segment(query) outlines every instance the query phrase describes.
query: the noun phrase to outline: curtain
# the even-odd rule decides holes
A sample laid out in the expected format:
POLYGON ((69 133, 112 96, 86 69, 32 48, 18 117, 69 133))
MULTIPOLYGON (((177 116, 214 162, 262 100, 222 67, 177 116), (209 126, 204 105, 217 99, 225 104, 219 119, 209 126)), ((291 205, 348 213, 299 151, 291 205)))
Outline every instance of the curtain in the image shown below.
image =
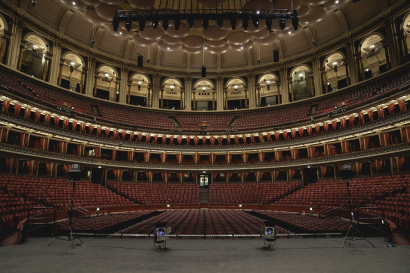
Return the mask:
POLYGON ((86 128, 85 123, 81 123, 80 126, 80 132, 83 133, 85 132, 85 126, 86 128))
POLYGON ((398 103, 400 111, 405 111, 406 105, 405 106, 405 101, 403 100, 399 100, 398 103))
POLYGON ((118 150, 112 150, 112 160, 115 161, 116 161, 117 151, 118 150))
POLYGON ((135 133, 131 131, 130 134, 130 141, 132 141, 134 137, 135 133))
POLYGON ((312 134, 312 126, 308 126, 306 129, 309 136, 313 135, 312 134))
POLYGON ((403 156, 402 157, 398 157, 399 170, 401 170, 399 171, 403 170, 404 162, 405 160, 403 156))
POLYGON ((64 119, 63 122, 63 129, 68 129, 69 121, 68 119, 64 119))
POLYGON ((82 149, 82 146, 79 144, 77 144, 77 155, 80 156, 82 155, 82 151, 81 153, 82 149))
POLYGON ((159 155, 161 156, 160 157, 161 163, 165 163, 167 156, 167 154, 163 153, 159 155))
POLYGON ((94 148, 95 157, 98 158, 100 158, 100 152, 99 148, 94 148))
POLYGON ((15 104, 15 109, 14 107, 15 113, 15 115, 19 115, 21 109, 21 105, 15 104))
POLYGON ((144 162, 149 162, 150 158, 150 153, 149 152, 145 152, 143 155, 144 159, 144 162))
MULTIPOLYGON (((127 135, 126 131, 123 131, 121 132, 122 140, 125 140, 126 139, 126 135, 127 135)), ((90 129, 91 131, 91 128, 90 129)))
POLYGON ((242 139, 244 144, 248 143, 247 142, 247 138, 246 135, 242 135, 242 139))
POLYGON ((50 170, 51 172, 51 164, 50 163, 46 163, 46 169, 48 177, 50 174, 51 176, 50 170))
POLYGON ((345 118, 341 118, 340 120, 341 128, 344 128, 342 129, 346 128, 346 119, 345 118))
POLYGON ((377 109, 378 116, 379 120, 381 118, 383 118, 384 114, 383 108, 379 107, 377 109))
POLYGON ((390 103, 392 104, 389 104, 387 108, 388 108, 389 114, 392 115, 394 114, 394 103, 390 103))
POLYGON ((278 142, 280 139, 280 133, 279 132, 275 132, 275 138, 278 142))
POLYGON ((316 153, 316 148, 314 147, 310 147, 308 148, 310 152, 310 157, 312 158, 316 157, 315 151, 316 153))
POLYGON ((215 138, 216 137, 212 136, 211 135, 210 140, 211 145, 214 145, 215 143, 215 138))
POLYGON ((64 165, 64 169, 66 177, 68 175, 69 167, 69 165, 64 165))
POLYGON ((54 116, 54 125, 57 126, 59 125, 59 117, 58 116, 54 116))
POLYGON ((140 133, 139 132, 137 138, 140 143, 142 139, 142 134, 140 133))
POLYGON ((4 101, 3 104, 3 108, 4 112, 8 112, 10 104, 10 101, 4 101))
POLYGON ((227 137, 227 144, 230 145, 231 143, 231 139, 229 135, 227 137))
POLYGON ((181 145, 182 143, 183 138, 180 136, 179 137, 178 135, 177 140, 178 145, 181 145))
POLYGON ((318 125, 315 125, 315 130, 316 134, 319 134, 320 132, 320 124, 316 124, 318 125))
POLYGON ((373 111, 371 110, 367 112, 368 116, 371 122, 372 120, 373 122, 373 111))
POLYGON ((41 112, 37 111, 36 110, 35 117, 35 122, 39 122, 39 121, 41 117, 41 112))
POLYGON ((187 145, 190 145, 191 137, 190 136, 186 136, 186 141, 187 145))
POLYGON ((326 166, 321 166, 321 169, 322 177, 325 177, 327 168, 326 166))
POLYGON ((197 145, 198 145, 199 141, 199 137, 195 136, 194 139, 194 144, 197 145))
POLYGON ((251 143, 254 144, 255 144, 255 139, 254 135, 251 135, 251 143))
POLYGON ((297 130, 293 129, 291 131, 291 136, 292 138, 296 138, 296 131, 297 130))
POLYGON ((27 160, 26 162, 29 175, 30 174, 32 174, 32 161, 31 160, 27 160))
POLYGON ((282 159, 282 151, 275 151, 275 160, 277 161, 281 161, 282 159))
POLYGON ((239 143, 239 137, 237 136, 235 136, 234 139, 236 145, 240 144, 239 143))
POLYGON ((97 127, 97 136, 101 136, 102 127, 101 129, 101 127, 97 127))
POLYGON ((77 121, 73 120, 75 121, 72 121, 72 130, 75 131, 77 127, 77 121))
POLYGON ((352 126, 354 126, 355 116, 350 116, 349 119, 349 124, 350 128, 352 126))
POLYGON ((174 145, 174 136, 170 136, 170 145, 174 145))
POLYGON ((167 139, 166 135, 163 135, 162 138, 162 144, 165 144, 166 143, 166 139, 167 139))
POLYGON ((268 132, 267 137, 268 142, 271 142, 271 134, 269 133, 268 132))
POLYGON ((258 154, 259 162, 263 162, 265 158, 265 153, 263 152, 259 152, 258 154))
POLYGON ((362 113, 360 113, 358 117, 359 119, 359 124, 363 124, 364 120, 364 114, 362 113))
POLYGON ((217 138, 218 140, 218 144, 221 145, 222 145, 223 139, 223 137, 219 137, 217 138))
POLYGON ((285 129, 285 131, 283 131, 283 137, 286 141, 288 138, 288 133, 285 129))
POLYGON ((31 113, 31 109, 28 107, 26 107, 25 110, 24 116, 25 118, 29 118, 31 113))
POLYGON ((44 118, 45 116, 45 122, 47 125, 51 125, 50 124, 51 115, 49 114, 45 114, 44 118))

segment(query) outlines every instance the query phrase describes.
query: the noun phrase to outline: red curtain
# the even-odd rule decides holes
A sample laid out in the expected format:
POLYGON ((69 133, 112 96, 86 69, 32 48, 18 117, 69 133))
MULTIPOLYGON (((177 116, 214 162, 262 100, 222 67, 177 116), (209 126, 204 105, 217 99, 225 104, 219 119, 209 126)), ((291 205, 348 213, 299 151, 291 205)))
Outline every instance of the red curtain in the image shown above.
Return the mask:
POLYGON ((211 135, 210 140, 211 145, 214 145, 215 143, 215 138, 216 137, 212 136, 211 135))
POLYGON ((358 117, 359 121, 359 124, 363 124, 364 120, 364 114, 362 113, 360 113, 358 117))
POLYGON ((271 142, 271 134, 269 133, 268 132, 267 137, 268 142, 271 142))
POLYGON ((161 156, 160 157, 161 163, 164 163, 166 161, 167 155, 168 154, 163 153, 159 155, 161 156))
POLYGON ((298 131, 300 137, 303 137, 304 133, 304 128, 299 128, 298 131))
POLYGON ((402 169, 403 171, 404 161, 404 157, 398 157, 399 168, 401 172, 402 169))
POLYGON ((388 108, 389 114, 392 115, 394 114, 394 103, 390 103, 392 104, 389 104, 387 108, 388 108))
POLYGON ((39 122, 41 116, 41 112, 37 111, 36 110, 36 114, 34 115, 36 115, 35 120, 35 122, 39 122))
POLYGON ((142 137, 143 137, 141 133, 138 133, 138 134, 137 138, 140 143, 142 139, 142 137))
POLYGON ((247 138, 246 135, 243 135, 242 138, 244 144, 248 143, 247 142, 247 138))
POLYGON ((379 107, 377 108, 378 118, 383 118, 384 114, 384 111, 382 107, 379 107))
POLYGON ((116 160, 117 150, 112 150, 112 160, 115 161, 116 160))
POLYGON ((95 157, 97 158, 101 157, 100 156, 99 148, 94 148, 95 157))
POLYGON ((28 171, 30 175, 32 172, 32 166, 31 162, 32 164, 31 160, 27 160, 26 162, 28 171))
MULTIPOLYGON (((121 134, 123 140, 127 139, 126 138, 126 134, 127 135, 126 131, 122 131, 121 134)), ((91 128, 90 129, 91 131, 91 128)))
POLYGON ((64 119, 63 122, 63 129, 68 129, 69 121, 68 119, 64 119))
POLYGON ((206 136, 205 138, 203 135, 202 140, 203 145, 207 144, 206 143, 206 136))
POLYGON ((255 144, 255 139, 254 135, 251 135, 251 143, 254 144, 255 144))
POLYGON ((326 166, 321 166, 321 169, 322 177, 325 177, 327 168, 326 166))
POLYGON ((130 141, 132 141, 134 137, 135 133, 134 132, 130 132, 130 141))
POLYGON ((101 127, 97 127, 97 136, 101 136, 102 127, 101 129, 101 127))
POLYGON ((315 126, 315 130, 316 134, 319 134, 320 132, 320 125, 319 124, 315 126))
POLYGON ((186 140, 187 145, 190 145, 191 138, 192 137, 188 136, 187 135, 186 140))
POLYGON ((285 140, 288 139, 288 134, 287 136, 288 132, 286 131, 287 130, 283 131, 283 137, 285 140))
POLYGON ((398 103, 400 111, 404 111, 406 107, 405 105, 405 101, 404 100, 400 100, 399 102, 398 100, 398 103))
POLYGON ((314 147, 309 147, 310 153, 310 157, 314 158, 315 156, 316 158, 316 148, 314 147))
POLYGON ((182 143, 183 138, 180 136, 179 137, 178 135, 177 140, 178 145, 181 145, 182 143))
POLYGON ((308 126, 306 129, 309 136, 313 135, 312 134, 312 126, 308 126))
POLYGON ((86 128, 85 123, 81 123, 80 126, 80 132, 83 133, 85 132, 85 126, 86 128))
POLYGON ((223 137, 218 137, 218 144, 221 145, 222 145, 223 141, 223 137))
POLYGON ((332 121, 332 129, 335 130, 337 129, 337 121, 332 121))
POLYGON ((194 139, 194 144, 197 145, 198 145, 199 141, 199 137, 195 136, 194 139))
POLYGON ((77 126, 77 121, 73 121, 72 124, 72 130, 75 131, 77 126))
POLYGON ((346 119, 345 118, 341 118, 340 120, 341 128, 344 128, 342 129, 346 128, 346 119))
POLYGON ((349 119, 349 126, 354 126, 355 116, 350 116, 349 119))
POLYGON ((166 135, 163 135, 162 138, 162 144, 165 144, 166 143, 166 139, 167 139, 166 135))
POLYGON ((170 145, 174 145, 174 136, 170 136, 170 145))
POLYGON ((3 108, 4 112, 8 112, 10 104, 10 101, 4 101, 3 104, 3 108))
POLYGON ((235 144, 238 145, 239 144, 239 140, 238 136, 235 136, 234 139, 235 144))
POLYGON ((128 151, 127 160, 130 162, 134 161, 133 160, 133 152, 132 151, 128 151))
POLYGON ((47 175, 51 175, 50 170, 51 172, 51 164, 50 163, 46 163, 46 167, 47 175))
POLYGON ((82 151, 82 147, 79 143, 77 146, 77 155, 80 156, 83 154, 81 153, 82 151))
POLYGON ((371 110, 367 112, 368 116, 371 122, 372 120, 373 122, 373 111, 371 110))
POLYGON ((328 132, 329 130, 329 123, 325 122, 324 124, 323 122, 323 127, 325 132, 328 132))
POLYGON ((69 165, 64 165, 64 169, 66 177, 68 175, 69 167, 69 165))
POLYGON ((31 109, 27 107, 25 109, 25 113, 24 114, 25 118, 29 118, 31 113, 31 109))
POLYGON ((275 160, 277 161, 281 161, 282 159, 282 151, 275 151, 275 160))
POLYGON ((296 138, 296 131, 297 130, 293 129, 292 128, 291 133, 292 138, 296 138))
POLYGON ((148 134, 147 133, 145 141, 146 143, 150 143, 151 137, 151 136, 152 135, 148 134))
POLYGON ((280 133, 279 132, 275 132, 275 138, 278 142, 280 139, 280 133))
POLYGON ((15 115, 19 115, 21 109, 21 105, 15 104, 14 107, 15 105, 14 111, 15 109, 15 115))
POLYGON ((231 139, 229 135, 227 137, 227 144, 230 145, 231 143, 231 139))

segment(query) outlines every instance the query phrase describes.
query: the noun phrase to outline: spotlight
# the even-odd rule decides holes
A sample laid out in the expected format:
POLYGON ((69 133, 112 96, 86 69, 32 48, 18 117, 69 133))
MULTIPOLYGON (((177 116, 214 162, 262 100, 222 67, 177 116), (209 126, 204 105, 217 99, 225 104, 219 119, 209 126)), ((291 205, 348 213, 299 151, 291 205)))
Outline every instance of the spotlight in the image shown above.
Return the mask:
POLYGON ((32 6, 36 6, 37 2, 37 0, 32 0, 31 3, 32 6))
POLYGON ((279 25, 281 29, 281 30, 285 30, 284 29, 286 26, 286 20, 282 18, 280 19, 279 20, 279 25))
POLYGON ((201 71, 201 76, 202 78, 206 78, 206 68, 203 64, 201 71))
POLYGON ((258 18, 254 18, 252 19, 253 25, 255 28, 258 28, 259 24, 259 22, 258 18))
POLYGON ((125 24, 127 31, 130 31, 131 30, 132 22, 131 20, 127 20, 126 22, 126 26, 125 24))
POLYGON ((191 28, 192 28, 194 24, 194 20, 192 19, 188 19, 187 22, 188 27, 191 28))
POLYGON ((116 14, 114 18, 112 24, 113 22, 113 30, 116 31, 118 30, 119 24, 119 16, 116 14))
POLYGON ((152 21, 152 26, 155 30, 158 26, 159 21, 158 18, 154 17, 152 21))
POLYGON ((219 28, 222 28, 223 24, 223 19, 217 19, 217 24, 219 28))
POLYGON ((145 27, 145 23, 146 23, 145 19, 140 19, 139 21, 139 25, 140 31, 143 31, 145 27))
POLYGON ((261 227, 261 233, 264 240, 264 245, 263 249, 271 249, 272 243, 275 243, 272 245, 276 245, 276 229, 273 224, 272 226, 269 226, 261 227))
POLYGON ((271 31, 272 21, 272 19, 266 19, 266 21, 265 22, 268 30, 271 31))
POLYGON ((249 25, 248 19, 245 18, 241 21, 243 21, 243 27, 246 31, 249 25))
POLYGON ((156 226, 154 237, 154 245, 156 248, 157 246, 159 250, 168 250, 168 248, 166 246, 166 241, 170 238, 167 236, 171 231, 171 227, 166 227, 166 223, 155 223, 155 228, 156 226))
POLYGON ((298 11, 294 10, 293 15, 295 17, 292 17, 292 24, 294 28, 294 30, 298 30, 299 18, 297 16, 297 12, 298 11))
POLYGON ((235 18, 231 19, 230 18, 231 27, 232 25, 232 30, 235 30, 236 28, 237 22, 235 18))
POLYGON ((163 19, 163 21, 162 25, 165 30, 167 30, 169 26, 169 22, 168 19, 163 19))
POLYGON ((180 24, 181 23, 180 19, 176 19, 175 18, 174 23, 175 30, 179 30, 180 24))
POLYGON ((204 30, 208 30, 207 29, 209 25, 209 19, 203 19, 202 25, 203 25, 204 30))
POLYGON ((316 46, 316 41, 314 40, 312 40, 312 44, 316 46))
POLYGON ((258 63, 261 63, 261 61, 262 60, 258 59, 258 63))

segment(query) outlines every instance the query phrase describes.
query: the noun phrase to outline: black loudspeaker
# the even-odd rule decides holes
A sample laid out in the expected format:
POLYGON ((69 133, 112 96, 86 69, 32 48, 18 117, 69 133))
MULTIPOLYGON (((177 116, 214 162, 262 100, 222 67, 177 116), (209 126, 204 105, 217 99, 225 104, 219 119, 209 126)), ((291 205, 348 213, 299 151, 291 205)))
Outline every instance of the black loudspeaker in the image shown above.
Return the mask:
POLYGON ((344 164, 341 171, 339 172, 339 176, 340 176, 342 181, 349 181, 353 179, 354 174, 352 164, 344 164))
POLYGON ((201 73, 201 77, 206 78, 206 67, 204 66, 202 66, 201 73))
POLYGON ((275 62, 279 62, 279 50, 274 50, 273 53, 273 61, 275 62))
POLYGON ((143 56, 142 55, 138 55, 137 61, 138 65, 138 67, 143 67, 143 56))

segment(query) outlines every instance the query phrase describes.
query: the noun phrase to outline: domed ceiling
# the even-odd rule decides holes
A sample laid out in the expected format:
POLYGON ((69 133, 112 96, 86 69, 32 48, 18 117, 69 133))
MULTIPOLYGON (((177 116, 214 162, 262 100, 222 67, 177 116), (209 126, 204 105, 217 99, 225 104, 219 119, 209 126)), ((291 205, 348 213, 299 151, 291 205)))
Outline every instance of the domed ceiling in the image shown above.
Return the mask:
POLYGON ((313 40, 319 46, 338 38, 388 7, 384 0, 362 0, 353 4, 351 0, 247 0, 181 0, 177 1, 157 0, 58 0, 38 1, 37 6, 32 6, 31 1, 21 0, 22 4, 31 16, 52 26, 62 34, 77 41, 118 58, 123 58, 135 61, 138 54, 144 55, 144 61, 149 60, 148 66, 161 66, 185 70, 198 69, 204 64, 210 70, 231 69, 240 66, 255 66, 272 63, 272 49, 280 49, 281 58, 293 57, 313 49, 313 40), (172 9, 176 10, 189 9, 206 9, 210 8, 239 9, 291 9, 291 1, 299 16, 299 30, 294 30, 291 21, 287 19, 285 28, 281 30, 278 20, 274 20, 270 32, 262 19, 256 29, 251 22, 246 30, 242 25, 242 21, 238 20, 234 31, 229 20, 224 20, 222 27, 218 27, 215 21, 210 21, 206 31, 202 26, 202 21, 196 20, 190 29, 187 25, 184 20, 177 31, 171 19, 166 31, 160 22, 157 28, 152 28, 152 22, 147 22, 143 32, 139 28, 138 22, 133 22, 130 31, 127 31, 125 22, 121 22, 117 31, 113 31, 112 20, 117 10, 172 9))

